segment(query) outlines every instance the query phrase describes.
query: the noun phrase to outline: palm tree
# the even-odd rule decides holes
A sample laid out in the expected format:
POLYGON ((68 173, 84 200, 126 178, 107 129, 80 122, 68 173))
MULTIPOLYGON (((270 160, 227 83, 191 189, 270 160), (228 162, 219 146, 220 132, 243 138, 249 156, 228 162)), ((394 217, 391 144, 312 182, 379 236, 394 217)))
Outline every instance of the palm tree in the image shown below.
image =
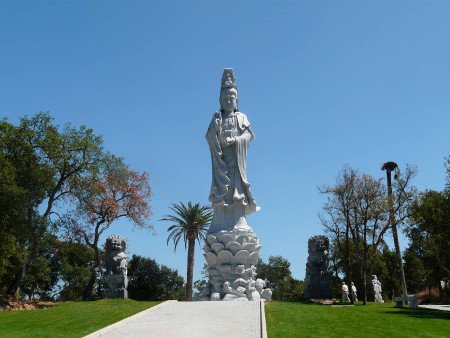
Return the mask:
POLYGON ((393 171, 395 172, 394 179, 399 179, 399 170, 398 166, 396 162, 389 161, 389 162, 384 163, 381 169, 386 171, 387 177, 388 198, 389 216, 389 222, 391 226, 393 237, 396 254, 397 263, 400 271, 400 275, 401 279, 403 296, 407 296, 407 288, 402 258, 399 242, 397 227, 397 222, 395 221, 394 202, 394 198, 392 193, 391 172, 393 171))
POLYGON ((208 228, 212 219, 213 213, 210 207, 206 206, 202 206, 198 203, 194 205, 190 202, 186 205, 181 202, 178 204, 173 203, 170 208, 174 213, 174 215, 166 215, 160 220, 167 221, 174 223, 166 230, 170 233, 167 239, 167 246, 170 240, 173 240, 174 246, 174 251, 176 251, 177 246, 181 238, 183 238, 185 244, 185 248, 188 247, 187 273, 186 296, 186 301, 192 301, 193 277, 194 257, 195 241, 205 240, 208 228))

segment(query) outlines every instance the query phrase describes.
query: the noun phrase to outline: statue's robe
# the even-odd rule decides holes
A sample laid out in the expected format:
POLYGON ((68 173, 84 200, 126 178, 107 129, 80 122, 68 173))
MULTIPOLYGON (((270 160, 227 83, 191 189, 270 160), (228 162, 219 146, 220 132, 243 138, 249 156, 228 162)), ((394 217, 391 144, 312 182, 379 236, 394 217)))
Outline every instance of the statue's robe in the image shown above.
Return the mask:
POLYGON ((254 139, 254 135, 250 127, 250 124, 245 114, 237 112, 224 116, 220 110, 214 114, 206 135, 210 150, 212 163, 212 181, 209 199, 214 209, 215 216, 212 223, 211 229, 230 230, 236 227, 246 231, 250 229, 246 222, 245 216, 260 209, 256 205, 255 200, 250 191, 250 185, 247 179, 246 169, 247 155, 247 151, 250 141, 254 139), (226 137, 235 137, 235 143, 228 146, 224 141, 226 137), (223 217, 220 213, 225 213, 223 217), (230 216, 232 212, 234 216, 230 216))

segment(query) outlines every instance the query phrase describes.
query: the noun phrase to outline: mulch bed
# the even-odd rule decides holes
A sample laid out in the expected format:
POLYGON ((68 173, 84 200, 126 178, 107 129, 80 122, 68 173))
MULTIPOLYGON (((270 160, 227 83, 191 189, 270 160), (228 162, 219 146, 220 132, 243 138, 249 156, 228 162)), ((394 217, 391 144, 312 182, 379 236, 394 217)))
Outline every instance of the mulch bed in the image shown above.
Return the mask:
POLYGON ((58 303, 47 301, 25 301, 5 298, 1 298, 0 301, 0 311, 10 311, 23 310, 44 309, 55 305, 58 303))

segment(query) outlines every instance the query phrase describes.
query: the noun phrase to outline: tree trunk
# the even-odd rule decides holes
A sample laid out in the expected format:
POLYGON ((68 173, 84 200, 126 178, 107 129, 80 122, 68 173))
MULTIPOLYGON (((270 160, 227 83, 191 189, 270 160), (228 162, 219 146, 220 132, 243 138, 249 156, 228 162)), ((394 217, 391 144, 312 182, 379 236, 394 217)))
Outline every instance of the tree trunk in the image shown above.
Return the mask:
MULTIPOLYGON (((7 292, 7 296, 17 298, 18 293, 19 289, 22 284, 27 272, 28 267, 35 261, 38 256, 38 244, 36 238, 32 242, 30 255, 26 258, 19 270, 16 274, 14 279, 8 288, 7 292)), ((40 235, 34 234, 35 238, 38 236, 40 235)))
POLYGON ((389 221, 392 228, 393 237, 396 254, 397 262, 400 271, 402 287, 403 296, 407 296, 407 289, 406 282, 401 253, 398 236, 397 228, 397 224, 395 223, 395 219, 393 201, 392 189, 391 178, 391 171, 386 169, 387 177, 388 196, 389 206, 389 221))
POLYGON ((188 301, 192 301, 193 279, 194 256, 195 244, 195 239, 189 239, 188 242, 188 252, 187 269, 187 273, 186 294, 186 300, 188 301))
POLYGON ((402 259, 397 230, 397 226, 394 224, 392 227, 394 242, 396 254, 397 262, 399 266, 401 277, 402 288, 403 296, 407 296, 407 289, 405 276, 402 259))
POLYGON ((17 298, 19 288, 22 283, 23 279, 24 279, 27 267, 27 262, 25 262, 16 274, 12 282, 9 286, 7 290, 6 295, 9 297, 17 298))
MULTIPOLYGON (((346 233, 345 237, 346 251, 346 255, 348 267, 347 274, 347 284, 349 287, 350 290, 351 288, 351 283, 353 278, 352 275, 353 275, 351 258, 350 257, 349 230, 349 226, 347 225, 346 233)), ((352 305, 354 303, 353 298, 351 294, 351 292, 349 292, 349 297, 351 301, 352 305)))
POLYGON ((91 269, 91 273, 89 281, 83 293, 83 297, 82 299, 86 301, 87 300, 92 300, 93 298, 92 292, 94 287, 97 275, 97 269, 98 268, 94 267, 91 269))
POLYGON ((363 269, 363 305, 366 305, 367 303, 367 257, 366 252, 364 256, 363 269))
MULTIPOLYGON (((95 259, 95 263, 91 270, 91 273, 89 281, 83 293, 83 300, 92 300, 93 298, 93 290, 97 277, 97 273, 100 266, 100 257, 99 252, 97 247, 94 247, 95 259)), ((95 245, 97 244, 96 242, 95 245)))

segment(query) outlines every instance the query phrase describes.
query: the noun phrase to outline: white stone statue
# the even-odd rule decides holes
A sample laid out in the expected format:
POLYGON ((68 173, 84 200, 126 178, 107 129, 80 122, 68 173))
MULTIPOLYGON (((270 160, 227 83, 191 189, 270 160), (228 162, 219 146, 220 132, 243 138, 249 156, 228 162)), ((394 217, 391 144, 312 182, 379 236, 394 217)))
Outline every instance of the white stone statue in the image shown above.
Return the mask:
POLYGON ((224 230, 230 231, 234 229, 244 231, 252 230, 247 223, 246 215, 259 210, 250 191, 250 185, 247 179, 247 151, 250 143, 255 137, 250 127, 250 123, 245 114, 238 111, 238 94, 232 69, 225 69, 222 78, 220 96, 221 109, 215 112, 206 134, 206 138, 209 146, 212 162, 212 180, 209 198, 214 210, 214 217, 209 232, 212 233, 224 230))
POLYGON ((374 297, 375 302, 385 303, 382 297, 382 293, 381 282, 378 280, 376 275, 372 275, 372 283, 373 287, 374 297))
POLYGON ((357 296, 357 291, 356 287, 352 281, 351 283, 351 287, 352 297, 355 302, 357 302, 358 301, 357 296))
POLYGON ((350 302, 349 297, 349 289, 347 285, 346 286, 345 282, 342 282, 342 289, 341 287, 342 295, 342 301, 345 302, 350 302))
POLYGON ((246 170, 247 152, 250 141, 255 138, 246 115, 238 111, 238 94, 232 69, 225 69, 221 80, 220 101, 221 109, 215 112, 206 134, 212 161, 212 178, 211 189, 209 197, 214 213, 213 219, 207 235, 204 248, 209 277, 208 286, 197 295, 198 300, 255 301, 262 299, 270 300, 273 292, 265 286, 265 282, 260 279, 256 279, 256 266, 258 262, 260 249, 259 240, 247 222, 246 216, 255 211, 259 210, 251 193, 246 170))

